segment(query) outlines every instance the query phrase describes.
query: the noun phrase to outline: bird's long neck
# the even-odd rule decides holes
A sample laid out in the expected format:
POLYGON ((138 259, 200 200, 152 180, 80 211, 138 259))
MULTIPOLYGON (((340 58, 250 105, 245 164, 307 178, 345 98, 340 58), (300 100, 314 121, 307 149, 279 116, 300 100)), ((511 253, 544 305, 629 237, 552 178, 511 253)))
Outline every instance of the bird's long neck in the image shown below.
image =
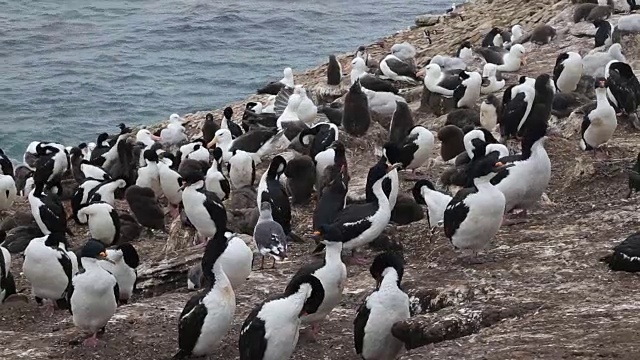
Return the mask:
POLYGON ((86 257, 82 257, 84 258, 81 258, 82 266, 87 271, 96 269, 100 267, 97 260, 93 258, 86 257))
POLYGON ((326 247, 325 260, 327 264, 339 262, 343 261, 341 259, 342 246, 341 245, 336 243, 337 244, 331 244, 327 246, 326 247))
POLYGON ((377 198, 379 207, 388 207, 389 205, 389 201, 387 197, 382 188, 382 184, 384 179, 384 177, 375 182, 372 188, 373 192, 376 197, 377 198))
POLYGON ((607 93, 606 88, 597 88, 595 91, 596 94, 597 106, 601 106, 607 104, 608 102, 607 97, 607 93))
POLYGON ((393 268, 387 268, 383 273, 383 278, 380 285, 380 290, 386 290, 397 289, 398 287, 398 279, 399 277, 397 271, 393 268))
POLYGON ((297 292, 292 294, 287 297, 287 301, 290 305, 290 309, 293 310, 290 314, 291 318, 298 318, 304 306, 304 304, 308 297, 308 291, 305 287, 301 287, 297 292))
POLYGON ((200 180, 188 186, 187 189, 194 191, 196 191, 204 186, 204 181, 202 180, 200 180))
POLYGON ((484 190, 492 188, 493 186, 490 182, 490 177, 488 176, 483 176, 481 177, 475 178, 473 179, 473 183, 478 190, 484 190))
POLYGON ((272 221, 273 219, 271 211, 260 211, 260 215, 259 216, 260 220, 268 221, 272 221))

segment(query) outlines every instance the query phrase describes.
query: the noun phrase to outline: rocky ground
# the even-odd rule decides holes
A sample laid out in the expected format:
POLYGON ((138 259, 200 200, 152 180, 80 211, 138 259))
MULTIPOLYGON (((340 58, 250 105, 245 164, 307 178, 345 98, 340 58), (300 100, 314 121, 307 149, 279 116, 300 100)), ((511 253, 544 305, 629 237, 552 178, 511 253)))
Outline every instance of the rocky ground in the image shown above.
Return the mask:
MULTIPOLYGON (((387 229, 382 247, 401 250, 406 260, 405 287, 412 296, 415 316, 395 329, 411 349, 401 359, 525 359, 604 358, 637 359, 640 352, 640 287, 636 275, 610 272, 599 260, 609 249, 635 231, 640 218, 637 197, 627 198, 627 169, 635 160, 639 142, 636 131, 622 120, 609 147, 610 157, 599 161, 578 149, 579 115, 553 123, 557 130, 546 142, 553 169, 546 200, 531 213, 527 223, 502 227, 480 265, 463 265, 440 229, 431 235, 424 220, 387 229)), ((8 304, 0 308, 0 357, 4 359, 169 359, 177 350, 177 317, 191 294, 186 289, 185 264, 196 262, 201 249, 166 251, 167 234, 144 235, 135 244, 142 257, 140 292, 131 304, 119 308, 102 338, 106 345, 93 351, 79 345, 85 335, 74 328, 68 313, 61 311, 46 316, 33 302, 8 304)), ((529 63, 519 74, 535 76, 542 72, 551 73, 558 52, 579 51, 582 55, 592 48, 592 40, 569 35, 581 31, 594 31, 589 24, 570 25, 569 2, 482 1, 464 7, 464 21, 442 18, 429 46, 421 29, 398 33, 369 48, 379 56, 394 42, 410 41, 419 49, 420 61, 439 53, 451 53, 464 38, 477 42, 491 26, 507 26, 519 22, 529 29, 539 23, 549 23, 558 29, 558 38, 548 46, 526 45, 529 63)), ((303 335, 292 359, 355 359, 352 335, 355 310, 374 285, 366 266, 348 266, 348 280, 342 302, 324 324, 317 342, 310 342, 303 335)), ((245 285, 237 293, 236 319, 215 359, 237 359, 238 328, 251 308, 269 295, 282 291, 291 275, 311 258, 313 243, 293 244, 290 258, 273 269, 254 271, 245 285)), ((367 169, 377 160, 373 150, 383 144, 386 131, 376 123, 364 139, 346 139, 351 178, 350 195, 362 195, 367 169)), ((310 233, 312 205, 294 208, 295 231, 300 235, 310 233)), ((296 76, 296 81, 318 88, 324 79, 324 66, 296 76)), ((12 268, 18 280, 18 290, 29 296, 30 290, 21 273, 22 256, 15 256, 12 268)), ((637 39, 626 37, 622 44, 628 60, 640 60, 637 39)), ((415 120, 436 131, 444 121, 428 114, 416 113, 415 120)), ((446 166, 438 162, 423 171, 424 176, 435 181, 446 166)), ((86 228, 74 227, 73 245, 80 246, 89 233, 86 228)), ((196 129, 204 116, 203 112, 186 116, 196 129)), ((402 180, 401 191, 409 196, 413 181, 402 180)), ((414 110, 418 107, 416 91, 408 91, 414 110)), ((20 201, 15 211, 28 211, 28 202, 20 201)), ((379 248, 365 251, 370 261, 379 248)), ((233 106, 241 114, 242 102, 233 106)), ((341 57, 345 66, 349 59, 341 57)))

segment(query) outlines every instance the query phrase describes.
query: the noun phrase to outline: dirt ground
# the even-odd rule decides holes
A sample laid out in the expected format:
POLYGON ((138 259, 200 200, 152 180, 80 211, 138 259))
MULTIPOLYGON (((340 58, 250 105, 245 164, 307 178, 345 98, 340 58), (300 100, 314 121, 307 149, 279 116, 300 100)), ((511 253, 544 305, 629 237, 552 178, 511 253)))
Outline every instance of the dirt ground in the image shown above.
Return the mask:
MULTIPOLYGON (((414 321, 426 324, 446 323, 452 318, 485 314, 488 309, 503 309, 493 320, 487 317, 469 334, 448 328, 449 337, 409 351, 401 359, 640 359, 640 282, 636 275, 612 272, 598 260, 620 241, 636 231, 640 216, 637 195, 627 200, 627 169, 635 161, 640 140, 636 131, 621 121, 610 144, 608 160, 596 160, 578 149, 579 117, 552 122, 560 135, 548 137, 546 145, 552 164, 552 176, 546 199, 531 213, 526 223, 502 227, 480 265, 463 265, 440 229, 432 236, 424 219, 405 226, 391 225, 386 233, 391 241, 386 246, 401 250, 407 263, 404 285, 408 292, 428 289, 449 298, 444 305, 420 310, 414 321)), ((19 291, 30 297, 29 304, 15 303, 0 307, 0 359, 78 359, 145 360, 168 359, 177 351, 177 325, 179 312, 193 293, 186 290, 186 273, 176 275, 181 281, 161 287, 148 286, 128 304, 119 308, 102 337, 104 345, 96 349, 86 349, 80 344, 86 335, 75 329, 69 313, 60 310, 49 316, 36 306, 21 271, 22 255, 15 255, 12 264, 12 271, 17 279, 19 291)), ((578 50, 583 54, 591 48, 591 39, 579 39, 567 34, 568 29, 568 2, 541 2, 554 8, 545 10, 533 3, 515 4, 501 0, 491 4, 481 1, 467 8, 485 18, 464 20, 481 27, 468 35, 459 23, 435 25, 450 32, 439 36, 443 43, 429 47, 420 28, 384 39, 386 43, 412 41, 423 58, 445 50, 450 52, 461 39, 471 38, 487 29, 488 9, 504 4, 496 24, 504 25, 520 19, 515 16, 527 12, 527 25, 548 21, 559 29, 558 39, 546 46, 526 45, 529 65, 519 73, 534 77, 543 71, 551 74, 556 55, 561 51, 578 50)), ((342 301, 326 320, 316 343, 302 335, 292 359, 357 359, 353 344, 353 321, 357 307, 375 285, 366 266, 348 266, 348 279, 342 301)), ((272 269, 254 271, 245 285, 236 292, 237 306, 234 323, 214 359, 236 359, 239 328, 249 311, 269 295, 280 292, 297 269, 311 260, 312 242, 291 244, 291 258, 272 269)), ((365 139, 347 139, 351 195, 362 197, 367 170, 376 160, 373 149, 382 145, 385 132, 376 123, 365 139)), ((162 251, 168 236, 144 234, 135 244, 141 256, 141 273, 181 254, 162 251)), ((301 235, 310 233, 312 205, 294 208, 294 230, 301 235)), ((416 114, 415 120, 435 131, 444 121, 425 114, 416 114)), ((447 166, 437 161, 433 167, 421 169, 425 177, 435 181, 447 166)), ((636 39, 626 38, 625 55, 631 60, 639 59, 636 39)), ((73 245, 80 246, 87 237, 88 229, 74 227, 73 245)), ((298 77, 310 83, 323 71, 324 65, 298 77)), ((414 181, 409 181, 401 174, 401 192, 410 196, 414 181)), ((28 203, 22 199, 16 206, 16 211, 28 211, 28 203)), ((379 250, 365 249, 366 258, 370 261, 379 250)), ((197 127, 203 114, 193 114, 192 126, 197 127)))

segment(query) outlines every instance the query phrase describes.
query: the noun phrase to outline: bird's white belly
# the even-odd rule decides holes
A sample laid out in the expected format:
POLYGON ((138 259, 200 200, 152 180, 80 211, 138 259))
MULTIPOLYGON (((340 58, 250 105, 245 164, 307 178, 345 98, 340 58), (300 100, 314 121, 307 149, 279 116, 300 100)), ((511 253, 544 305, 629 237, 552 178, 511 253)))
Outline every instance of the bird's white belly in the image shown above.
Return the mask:
POLYGON ((504 213, 505 205, 505 197, 499 190, 481 193, 477 193, 467 197, 467 203, 470 208, 467 216, 453 235, 451 240, 453 245, 459 249, 465 249, 477 251, 483 249, 497 233, 501 225, 504 213))
POLYGON ((4 210, 8 210, 13 204, 17 195, 17 191, 14 180, 9 176, 4 176, 0 175, 0 211, 4 210))
POLYGON ((391 330, 392 326, 397 322, 409 318, 409 310, 407 305, 404 309, 398 307, 394 309, 395 304, 382 304, 380 305, 374 305, 371 310, 365 329, 362 353, 363 357, 367 359, 395 359, 403 347, 403 343, 392 335, 391 330))
POLYGON ((545 155, 536 161, 533 167, 531 179, 531 182, 521 202, 517 206, 524 209, 528 209, 537 202, 548 187, 551 175, 551 163, 546 153, 543 149, 545 155))
POLYGON ((98 215, 91 216, 88 223, 90 232, 92 237, 102 242, 107 245, 110 245, 114 238, 115 233, 116 229, 109 214, 102 214, 98 215))
POLYGON ((253 171, 251 166, 236 165, 232 167, 229 175, 231 184, 234 186, 234 189, 239 189, 243 187, 251 184, 252 174, 253 171))
POLYGON ((196 343, 192 352, 194 356, 201 356, 214 353, 220 342, 227 332, 233 320, 236 305, 235 300, 235 295, 229 283, 227 286, 223 287, 218 291, 212 291, 203 301, 207 307, 207 313, 201 330, 201 334, 196 343))
POLYGON ((42 258, 27 256, 23 265, 23 271, 26 278, 31 283, 33 295, 40 298, 56 300, 61 298, 67 287, 68 283, 68 279, 62 268, 61 264, 55 258, 42 258))
POLYGON ((51 264, 49 261, 40 263, 38 260, 32 261, 25 260, 24 271, 24 275, 31 284, 33 295, 45 299, 56 300, 61 298, 67 288, 69 281, 60 264, 56 260, 55 264, 51 264), (49 266, 49 264, 59 267, 57 269, 49 266), (39 263, 33 263, 37 261, 39 263))
POLYGON ((314 275, 319 278, 323 286, 325 292, 323 301, 316 312, 308 315, 301 318, 302 323, 306 324, 318 322, 322 320, 338 305, 341 300, 344 287, 344 282, 346 279, 346 267, 342 264, 340 264, 332 269, 327 268, 323 268, 315 272, 314 275))
POLYGON ((265 337, 268 341, 263 360, 278 360, 289 359, 293 353, 297 344, 299 335, 300 321, 296 320, 292 322, 284 322, 274 330, 274 335, 269 332, 265 332, 265 337))
POLYGON ((118 283, 120 298, 124 299, 128 299, 131 297, 136 278, 136 274, 134 270, 129 268, 124 264, 119 265, 113 273, 116 278, 118 283))
POLYGON ((509 175, 495 186, 504 196, 505 200, 505 212, 510 211, 519 204, 520 201, 524 198, 530 183, 530 176, 532 176, 533 165, 528 161, 518 161, 513 167, 509 168, 509 175))
POLYGON ((117 305, 114 294, 112 292, 100 294, 100 297, 95 294, 86 292, 82 289, 76 289, 71 298, 71 304, 73 312, 73 323, 79 328, 95 333, 105 326, 116 311, 117 305))
POLYGON ((203 202, 205 201, 204 195, 199 194, 196 190, 186 189, 183 192, 183 201, 185 213, 192 224, 203 237, 213 237, 216 232, 215 222, 210 217, 208 212, 204 206, 203 202))
POLYGON ((413 159, 406 169, 415 169, 425 164, 425 163, 430 157, 433 146, 425 145, 420 145, 413 155, 413 159))
POLYGON ((229 246, 221 256, 220 260, 222 267, 230 282, 234 291, 244 284, 251 272, 251 267, 253 256, 252 251, 244 243, 239 245, 229 246), (240 247, 244 245, 244 249, 240 247))
MULTIPOLYGON (((604 144, 610 140, 614 133, 617 126, 617 121, 613 122, 614 123, 605 122, 597 126, 592 123, 586 130, 584 134, 584 139, 591 147, 596 148, 604 144)), ((615 112, 612 110, 610 111, 614 112, 613 116, 615 119, 615 112)))

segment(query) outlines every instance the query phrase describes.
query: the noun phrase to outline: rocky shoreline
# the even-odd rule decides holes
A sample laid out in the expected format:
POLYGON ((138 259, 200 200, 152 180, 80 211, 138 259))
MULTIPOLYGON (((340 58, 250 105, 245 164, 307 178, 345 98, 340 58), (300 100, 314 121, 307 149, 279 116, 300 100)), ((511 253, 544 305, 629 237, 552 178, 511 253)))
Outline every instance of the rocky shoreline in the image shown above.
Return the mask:
MULTIPOLYGON (((640 143, 636 129, 621 122, 609 148, 610 160, 598 162, 577 148, 581 115, 551 122, 557 134, 545 143, 552 163, 552 177, 546 199, 533 211, 527 223, 502 228, 487 253, 490 261, 469 267, 456 261, 457 253, 440 231, 430 235, 425 219, 405 225, 390 225, 373 249, 365 250, 367 260, 382 249, 401 250, 406 262, 404 287, 412 297, 413 318, 394 326, 394 333, 411 349, 400 359, 589 359, 602 358, 635 359, 640 351, 640 304, 640 282, 634 274, 614 273, 598 261, 611 247, 635 231, 640 220, 638 199, 627 199, 627 169, 635 160, 640 143)), ((82 335, 73 326, 67 314, 59 313, 45 319, 33 303, 0 307, 0 334, 4 339, 0 357, 8 359, 130 359, 147 360, 168 359, 176 351, 177 317, 191 293, 186 290, 186 269, 199 258, 201 249, 185 248, 192 236, 174 221, 168 234, 144 235, 136 242, 142 261, 138 296, 129 305, 119 308, 104 334, 108 346, 95 353, 78 345, 77 341, 82 335)), ((418 65, 437 54, 452 54, 464 39, 477 44, 492 26, 509 27, 517 22, 529 30, 540 23, 555 26, 559 36, 549 45, 526 44, 529 64, 506 80, 514 84, 518 75, 536 76, 542 72, 551 73, 558 53, 564 51, 586 52, 592 48, 592 39, 575 37, 576 32, 594 32, 592 24, 571 24, 572 4, 568 1, 479 0, 459 8, 464 20, 443 15, 435 25, 401 31, 366 47, 379 60, 393 44, 408 41, 416 47, 418 65), (430 29, 431 45, 423 30, 430 29)), ((374 287, 366 266, 349 266, 343 299, 324 324, 316 343, 301 339, 292 359, 354 359, 352 331, 356 308, 374 287)), ((239 328, 249 310, 269 295, 280 292, 296 269, 312 260, 313 242, 291 244, 290 259, 274 268, 254 272, 238 294, 235 321, 220 350, 219 358, 236 359, 239 328)), ((377 159, 375 153, 388 137, 384 121, 378 122, 360 139, 340 133, 346 145, 351 178, 349 195, 363 194, 368 169, 377 159)), ((294 73, 295 81, 317 93, 346 91, 347 78, 340 87, 326 90, 326 63, 302 73, 294 73)), ((401 91, 414 112, 414 121, 436 132, 447 118, 419 111, 421 90, 420 86, 401 91)), ((309 234, 313 204, 293 207, 295 233, 309 234)), ((640 54, 639 38, 631 36, 622 40, 626 57, 637 67, 640 54)), ((184 115, 190 134, 196 138, 207 111, 184 115)), ((264 100, 264 96, 253 95, 231 105, 238 120, 247 101, 264 100)), ((437 162, 423 172, 434 182, 448 165, 437 162)), ((78 247, 86 237, 87 230, 74 225, 72 244, 78 247)), ((401 178, 401 193, 410 197, 414 182, 401 178)), ((18 289, 30 295, 23 276, 18 275, 18 289)), ((344 70, 353 53, 338 55, 344 70)), ((16 211, 28 212, 29 204, 21 199, 16 211)), ((11 268, 21 270, 22 261, 16 255, 11 268)), ((219 120, 223 109, 210 111, 219 120)), ((119 211, 126 212, 126 204, 119 204, 119 211)), ((164 123, 147 127, 155 131, 164 123)), ((268 162, 262 161, 260 172, 268 162)))

